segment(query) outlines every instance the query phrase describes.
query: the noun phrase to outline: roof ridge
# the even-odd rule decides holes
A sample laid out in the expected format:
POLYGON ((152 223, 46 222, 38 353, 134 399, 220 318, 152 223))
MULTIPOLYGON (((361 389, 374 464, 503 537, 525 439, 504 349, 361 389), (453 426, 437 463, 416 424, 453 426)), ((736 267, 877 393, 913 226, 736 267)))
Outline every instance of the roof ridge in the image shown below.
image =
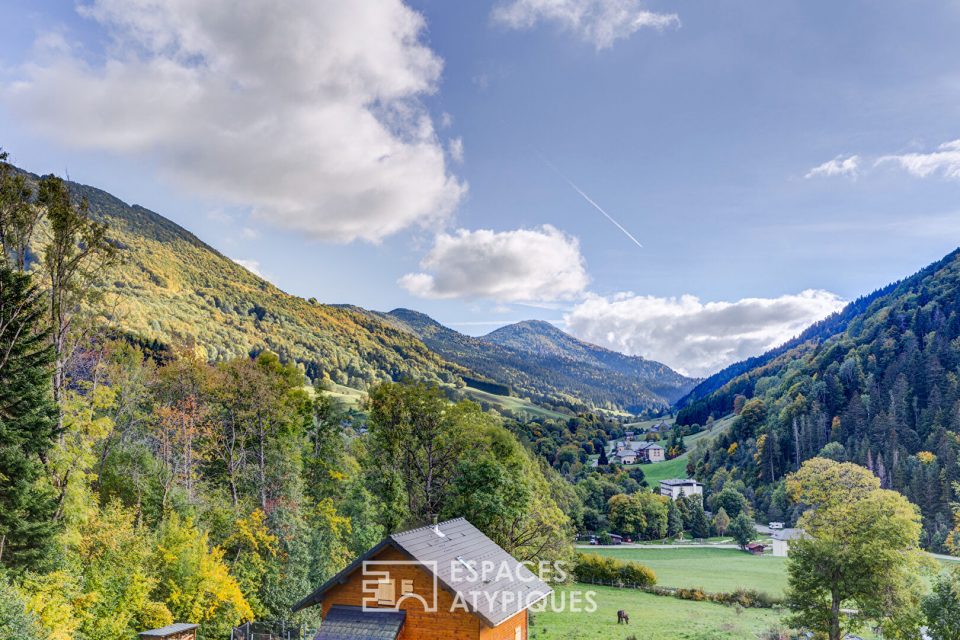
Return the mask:
POLYGON ((411 529, 393 533, 388 536, 394 540, 398 536, 414 533, 429 529, 433 529, 434 527, 438 527, 460 521, 466 521, 465 517, 462 516, 434 524, 429 524, 411 529))

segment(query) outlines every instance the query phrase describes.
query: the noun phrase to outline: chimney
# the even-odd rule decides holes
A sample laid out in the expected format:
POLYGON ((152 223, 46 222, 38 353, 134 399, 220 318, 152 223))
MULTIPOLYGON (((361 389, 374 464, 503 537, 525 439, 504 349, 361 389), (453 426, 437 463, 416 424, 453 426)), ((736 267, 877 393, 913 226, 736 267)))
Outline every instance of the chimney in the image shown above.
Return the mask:
POLYGON ((446 537, 440 530, 438 522, 438 514, 432 514, 432 522, 433 530, 436 535, 440 537, 446 537))

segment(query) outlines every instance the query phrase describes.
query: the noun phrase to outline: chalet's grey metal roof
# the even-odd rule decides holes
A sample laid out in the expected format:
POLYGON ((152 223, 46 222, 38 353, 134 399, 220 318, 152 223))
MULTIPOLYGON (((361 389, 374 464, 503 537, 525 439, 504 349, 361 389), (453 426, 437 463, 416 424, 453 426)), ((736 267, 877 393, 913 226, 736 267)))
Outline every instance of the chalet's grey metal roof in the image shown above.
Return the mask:
POLYGON ((618 452, 615 454, 619 457, 636 457, 637 453, 635 450, 627 449, 618 452))
POLYGON ((439 585, 455 596, 457 606, 464 606, 490 626, 496 626, 549 595, 553 590, 518 561, 462 517, 437 524, 390 535, 330 580, 295 605, 293 612, 320 603, 325 592, 344 582, 369 559, 374 557, 389 546, 396 548, 437 577, 439 585))
POLYGON ((364 611, 362 607, 336 605, 331 607, 321 624, 319 631, 314 640, 395 640, 404 624, 406 615, 404 611, 387 610, 381 611, 364 611))
POLYGON ((195 629, 196 629, 200 626, 196 624, 184 623, 175 623, 163 627, 138 633, 138 635, 152 637, 165 637, 176 634, 195 629))

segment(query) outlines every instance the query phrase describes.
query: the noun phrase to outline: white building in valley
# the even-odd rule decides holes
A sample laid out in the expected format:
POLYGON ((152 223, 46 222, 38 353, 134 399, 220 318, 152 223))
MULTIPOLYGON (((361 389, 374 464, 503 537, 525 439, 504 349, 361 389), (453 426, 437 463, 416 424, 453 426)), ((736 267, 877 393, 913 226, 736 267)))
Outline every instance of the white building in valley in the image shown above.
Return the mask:
POLYGON ((669 497, 673 500, 675 500, 682 496, 687 497, 697 495, 702 497, 703 493, 703 485, 691 479, 669 479, 660 481, 659 490, 661 495, 669 497))

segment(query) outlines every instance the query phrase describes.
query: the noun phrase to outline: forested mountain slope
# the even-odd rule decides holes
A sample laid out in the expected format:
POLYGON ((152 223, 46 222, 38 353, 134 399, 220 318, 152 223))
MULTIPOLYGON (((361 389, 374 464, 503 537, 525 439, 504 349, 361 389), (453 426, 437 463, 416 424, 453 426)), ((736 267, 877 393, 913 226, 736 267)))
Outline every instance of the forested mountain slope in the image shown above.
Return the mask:
POLYGON ((574 404, 582 402, 603 408, 639 412, 649 409, 665 409, 696 382, 684 377, 662 364, 614 353, 580 341, 544 322, 520 323, 524 327, 511 332, 512 325, 482 338, 471 337, 447 328, 424 314, 406 309, 397 309, 382 316, 416 335, 432 350, 446 359, 509 387, 509 391, 549 404, 574 404), (534 342, 534 336, 543 336, 543 343, 553 347, 534 350, 523 346, 534 342))
POLYGON ((581 342, 544 323, 526 323, 525 333, 547 336, 554 347, 531 354, 528 349, 496 344, 508 332, 496 332, 487 340, 461 335, 416 312, 403 310, 383 314, 348 305, 330 305, 289 295, 215 250, 187 230, 160 215, 137 205, 128 205, 105 191, 76 183, 68 183, 73 198, 87 200, 92 216, 107 223, 119 261, 100 283, 104 294, 93 309, 96 324, 110 327, 162 348, 200 348, 207 360, 220 361, 270 350, 285 360, 298 363, 312 380, 330 379, 336 383, 363 390, 375 383, 409 377, 429 382, 459 386, 463 381, 482 390, 529 397, 535 402, 574 409, 597 408, 635 412, 665 409, 695 383, 658 363, 625 356, 581 342))
POLYGON ((482 337, 483 341, 496 344, 533 355, 539 358, 578 363, 588 367, 598 367, 614 371, 639 381, 652 392, 672 402, 689 390, 697 381, 682 375, 661 363, 636 356, 630 356, 585 342, 566 333, 547 321, 531 320, 505 326, 482 337))
POLYGON ((118 250, 120 262, 105 281, 105 295, 97 310, 102 322, 145 339, 176 347, 198 345, 210 360, 222 360, 267 350, 301 364, 312 379, 327 377, 342 384, 362 389, 372 383, 409 376, 429 381, 453 382, 464 370, 443 360, 407 332, 353 309, 316 303, 286 293, 227 258, 178 225, 143 207, 127 204, 101 190, 71 182, 71 194, 88 199, 92 215, 108 222, 109 235, 118 250))
POLYGON ((681 414, 691 422, 695 405, 708 412, 711 407, 737 407, 741 415, 728 435, 718 438, 712 448, 695 452, 691 463, 697 476, 715 490, 729 482, 737 483, 761 512, 773 519, 783 517, 787 505, 781 479, 805 460, 818 455, 852 461, 872 469, 885 486, 902 492, 923 510, 925 545, 940 550, 952 525, 952 483, 960 479, 957 461, 960 423, 960 250, 908 278, 881 290, 832 319, 838 329, 834 335, 806 341, 771 358, 767 362, 739 376, 681 414), (751 400, 736 400, 740 394, 751 400))
POLYGON ((898 283, 893 283, 858 299, 850 303, 840 311, 835 313, 805 329, 800 335, 775 348, 757 356, 732 364, 703 380, 674 405, 679 409, 678 420, 683 424, 702 423, 709 414, 725 415, 732 411, 732 397, 730 393, 713 394, 735 380, 740 384, 748 384, 747 380, 737 380, 742 375, 761 368, 778 358, 800 347, 814 345, 845 330, 852 319, 858 317, 877 299, 889 293, 898 283))

